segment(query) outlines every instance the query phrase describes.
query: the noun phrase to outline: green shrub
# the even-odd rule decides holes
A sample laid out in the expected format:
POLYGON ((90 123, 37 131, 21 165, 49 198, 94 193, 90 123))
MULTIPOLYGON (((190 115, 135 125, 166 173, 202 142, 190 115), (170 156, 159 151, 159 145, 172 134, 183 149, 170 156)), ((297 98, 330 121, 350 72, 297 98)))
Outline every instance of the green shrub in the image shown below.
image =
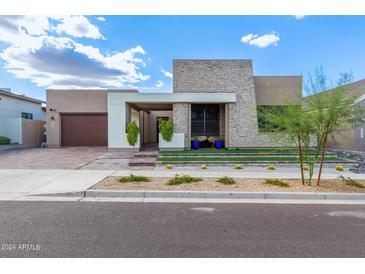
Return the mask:
POLYGON ((171 141, 173 137, 173 122, 169 120, 165 120, 159 119, 158 124, 159 128, 159 132, 160 132, 163 139, 164 140, 168 142, 172 142, 171 141))
POLYGON ((169 182, 165 183, 168 185, 177 185, 185 183, 189 183, 198 182, 202 181, 202 179, 198 177, 192 177, 188 175, 176 175, 175 177, 167 181, 169 182))
POLYGON ((7 145, 11 143, 11 142, 10 138, 4 136, 0 136, 0 145, 7 145))
POLYGON ((139 129, 137 124, 136 121, 133 121, 129 123, 127 127, 127 136, 128 142, 131 146, 135 146, 135 143, 136 145, 138 139, 139 129))
POLYGON ((266 179, 264 183, 264 184, 269 185, 273 185, 285 188, 288 188, 289 186, 289 184, 281 180, 277 179, 266 179))
POLYGON ((236 183, 236 182, 233 178, 227 177, 223 177, 218 179, 215 181, 225 185, 231 185, 236 183))
POLYGON ((340 177, 345 184, 349 186, 360 188, 365 188, 365 186, 358 182, 350 178, 351 177, 346 178, 341 175, 340 177))
POLYGON ((137 176, 132 174, 129 176, 124 176, 118 179, 118 180, 120 183, 135 182, 149 182, 151 181, 150 178, 143 176, 137 176))

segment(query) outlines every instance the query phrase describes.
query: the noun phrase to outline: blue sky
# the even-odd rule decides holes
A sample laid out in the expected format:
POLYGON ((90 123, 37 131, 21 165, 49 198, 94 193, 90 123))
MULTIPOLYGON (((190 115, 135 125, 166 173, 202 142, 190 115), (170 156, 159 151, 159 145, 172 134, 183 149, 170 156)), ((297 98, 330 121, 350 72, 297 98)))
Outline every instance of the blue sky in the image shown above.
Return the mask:
POLYGON ((155 91, 171 91, 172 59, 253 59, 254 75, 301 75, 314 70, 320 64, 331 79, 336 80, 341 72, 353 72, 354 80, 365 79, 364 29, 365 25, 365 16, 306 16, 302 18, 291 16, 106 16, 20 17, 12 18, 0 16, 0 87, 6 87, 35 98, 45 99, 45 88, 137 88, 144 92, 155 91))

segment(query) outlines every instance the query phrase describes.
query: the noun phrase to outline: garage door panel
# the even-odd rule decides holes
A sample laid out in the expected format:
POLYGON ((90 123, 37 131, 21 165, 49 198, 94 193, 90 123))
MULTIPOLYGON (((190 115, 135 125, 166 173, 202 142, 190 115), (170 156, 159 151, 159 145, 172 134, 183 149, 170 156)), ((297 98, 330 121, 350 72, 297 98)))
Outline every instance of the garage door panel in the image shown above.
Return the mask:
POLYGON ((107 114, 62 114, 61 117, 61 142, 63 146, 107 146, 107 114))

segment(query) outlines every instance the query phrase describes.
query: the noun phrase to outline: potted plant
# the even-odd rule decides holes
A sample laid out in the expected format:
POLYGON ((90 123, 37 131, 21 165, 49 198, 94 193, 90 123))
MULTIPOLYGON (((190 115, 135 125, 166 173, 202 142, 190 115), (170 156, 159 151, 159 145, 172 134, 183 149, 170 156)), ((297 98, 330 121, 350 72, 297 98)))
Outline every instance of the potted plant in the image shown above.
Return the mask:
POLYGON ((134 146, 136 145, 138 138, 139 132, 139 128, 136 122, 137 121, 133 121, 129 123, 127 127, 127 138, 129 145, 134 146))
POLYGON ((192 136, 192 148, 197 150, 198 148, 199 150, 200 146, 201 143, 198 136, 192 136))
POLYGON ((167 142, 171 142, 173 137, 173 122, 169 120, 164 120, 160 119, 159 122, 158 127, 159 125, 159 131, 163 139, 167 142))
POLYGON ((222 149, 223 145, 223 137, 219 136, 217 137, 216 137, 215 141, 215 145, 216 149, 222 149))

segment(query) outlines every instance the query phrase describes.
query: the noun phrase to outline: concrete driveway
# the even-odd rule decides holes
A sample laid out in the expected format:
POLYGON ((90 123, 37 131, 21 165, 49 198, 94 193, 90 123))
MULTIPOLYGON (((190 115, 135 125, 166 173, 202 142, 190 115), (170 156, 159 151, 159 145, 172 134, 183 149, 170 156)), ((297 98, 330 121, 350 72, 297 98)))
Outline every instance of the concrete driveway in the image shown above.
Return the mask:
POLYGON ((97 158, 102 156, 109 151, 106 147, 63 147, 61 148, 36 148, 12 150, 0 152, 0 169, 75 169, 83 167, 97 158))

